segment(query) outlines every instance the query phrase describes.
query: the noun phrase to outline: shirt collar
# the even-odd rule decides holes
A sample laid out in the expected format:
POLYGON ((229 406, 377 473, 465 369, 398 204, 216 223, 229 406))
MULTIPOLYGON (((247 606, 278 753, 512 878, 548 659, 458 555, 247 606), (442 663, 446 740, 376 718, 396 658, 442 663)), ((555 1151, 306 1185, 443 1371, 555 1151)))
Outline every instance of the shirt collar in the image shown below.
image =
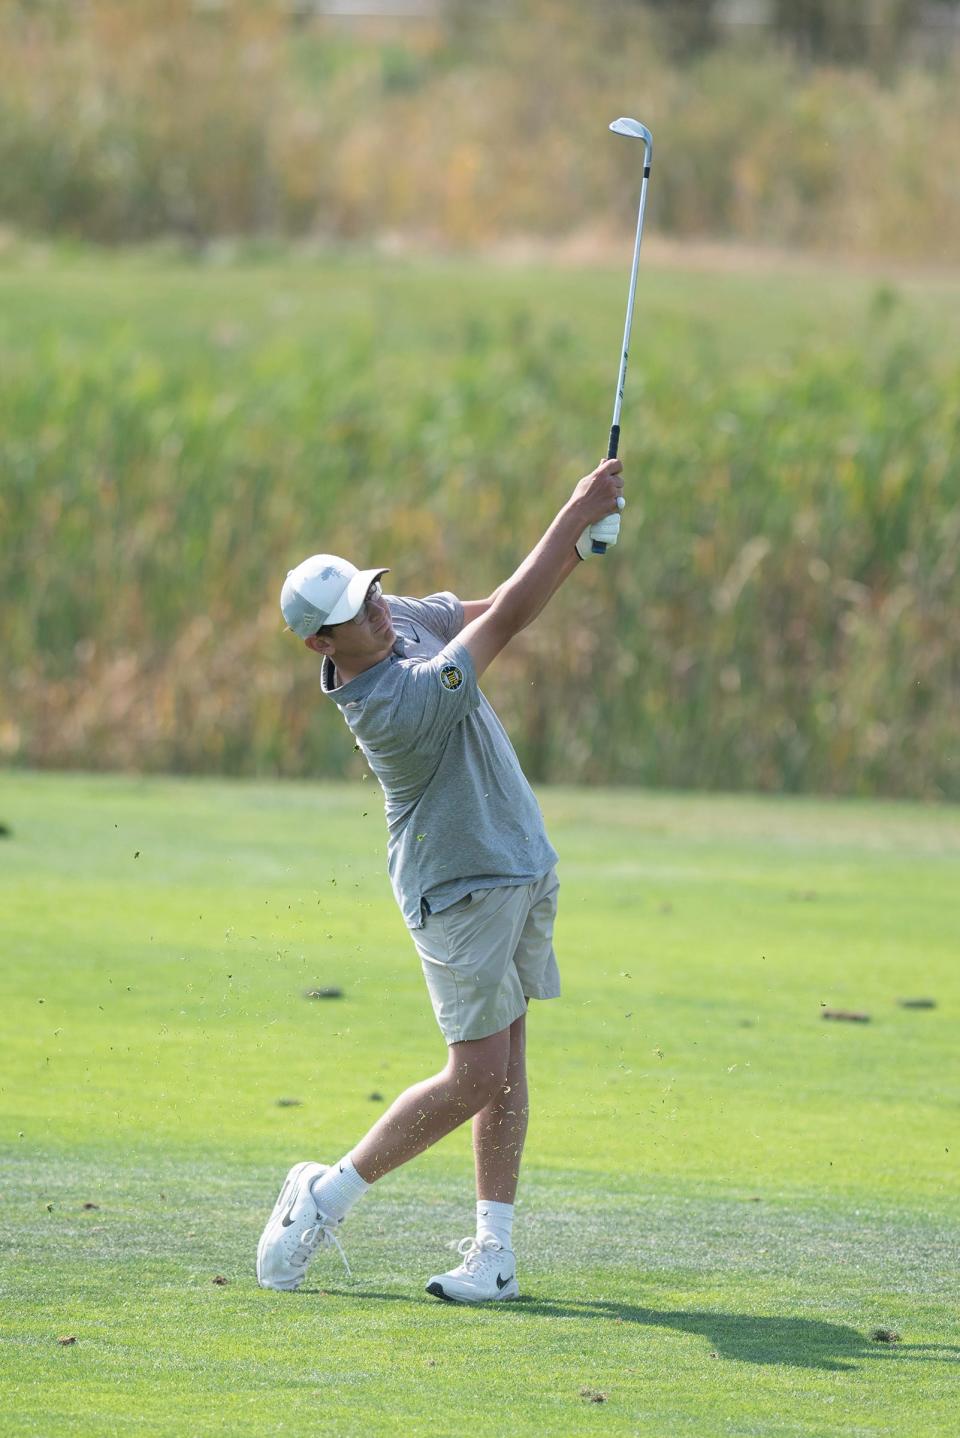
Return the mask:
POLYGON ((335 670, 334 663, 329 656, 324 656, 321 665, 321 690, 331 697, 337 705, 366 698, 380 680, 394 659, 405 657, 404 641, 398 637, 389 655, 351 680, 339 686, 334 684, 335 670))

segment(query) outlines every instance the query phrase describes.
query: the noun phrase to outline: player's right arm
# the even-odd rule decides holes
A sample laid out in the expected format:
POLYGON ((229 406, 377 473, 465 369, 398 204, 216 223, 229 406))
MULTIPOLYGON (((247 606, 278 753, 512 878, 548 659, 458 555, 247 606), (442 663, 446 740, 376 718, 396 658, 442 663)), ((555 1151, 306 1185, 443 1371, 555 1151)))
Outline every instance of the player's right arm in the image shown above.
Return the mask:
POLYGON ((618 499, 623 491, 622 466, 620 459, 608 459, 579 481, 572 494, 535 547, 508 580, 501 584, 488 608, 461 631, 458 639, 470 653, 478 678, 515 635, 532 622, 579 562, 576 544, 587 527, 618 511, 618 499))

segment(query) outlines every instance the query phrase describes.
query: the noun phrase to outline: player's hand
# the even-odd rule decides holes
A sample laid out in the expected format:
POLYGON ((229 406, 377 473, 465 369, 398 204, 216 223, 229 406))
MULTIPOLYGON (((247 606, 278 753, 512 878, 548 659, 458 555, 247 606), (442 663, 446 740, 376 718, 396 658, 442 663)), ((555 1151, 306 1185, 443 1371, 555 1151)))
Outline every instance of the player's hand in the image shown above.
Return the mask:
POLYGON ((622 462, 619 458, 605 459, 600 462, 595 470, 581 479, 576 486, 572 497, 586 526, 598 523, 608 516, 619 512, 623 507, 622 501, 624 484, 622 474, 622 462))
POLYGON ((619 516, 625 505, 623 494, 622 463, 619 459, 604 459, 592 473, 581 480, 574 492, 574 502, 589 506, 583 513, 592 515, 576 543, 576 552, 582 561, 593 552, 593 542, 600 539, 608 546, 615 544, 619 534, 619 516))

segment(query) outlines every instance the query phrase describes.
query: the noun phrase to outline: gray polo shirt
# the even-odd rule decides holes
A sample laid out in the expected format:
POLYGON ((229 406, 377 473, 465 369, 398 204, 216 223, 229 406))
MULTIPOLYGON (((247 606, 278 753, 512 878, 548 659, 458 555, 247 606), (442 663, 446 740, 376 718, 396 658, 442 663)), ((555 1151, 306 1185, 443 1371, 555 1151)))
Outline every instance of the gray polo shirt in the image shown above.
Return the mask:
POLYGON ((376 665, 337 688, 332 661, 323 659, 321 687, 336 703, 384 791, 388 839, 388 869, 395 896, 409 928, 422 928, 426 904, 435 913, 478 889, 532 882, 549 872, 558 859, 545 834, 541 812, 505 730, 479 688, 471 655, 456 636, 463 625, 463 604, 449 591, 421 599, 386 596, 398 638, 391 653, 376 665))

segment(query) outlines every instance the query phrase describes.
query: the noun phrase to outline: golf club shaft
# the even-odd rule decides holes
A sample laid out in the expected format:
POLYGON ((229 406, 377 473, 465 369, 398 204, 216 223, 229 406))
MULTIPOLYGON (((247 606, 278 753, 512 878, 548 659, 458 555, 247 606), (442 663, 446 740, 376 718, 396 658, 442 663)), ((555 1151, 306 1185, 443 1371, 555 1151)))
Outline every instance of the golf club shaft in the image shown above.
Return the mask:
MULTIPOLYGON (((624 334, 611 429, 608 443, 607 458, 617 458, 620 435, 620 421, 628 359, 645 210, 648 180, 650 173, 650 153, 645 141, 645 159, 639 206, 635 243, 627 302, 624 334)), ((601 539, 593 539, 591 547, 593 553, 603 555, 608 545, 601 539)), ((619 529, 619 515, 610 517, 619 529)))

